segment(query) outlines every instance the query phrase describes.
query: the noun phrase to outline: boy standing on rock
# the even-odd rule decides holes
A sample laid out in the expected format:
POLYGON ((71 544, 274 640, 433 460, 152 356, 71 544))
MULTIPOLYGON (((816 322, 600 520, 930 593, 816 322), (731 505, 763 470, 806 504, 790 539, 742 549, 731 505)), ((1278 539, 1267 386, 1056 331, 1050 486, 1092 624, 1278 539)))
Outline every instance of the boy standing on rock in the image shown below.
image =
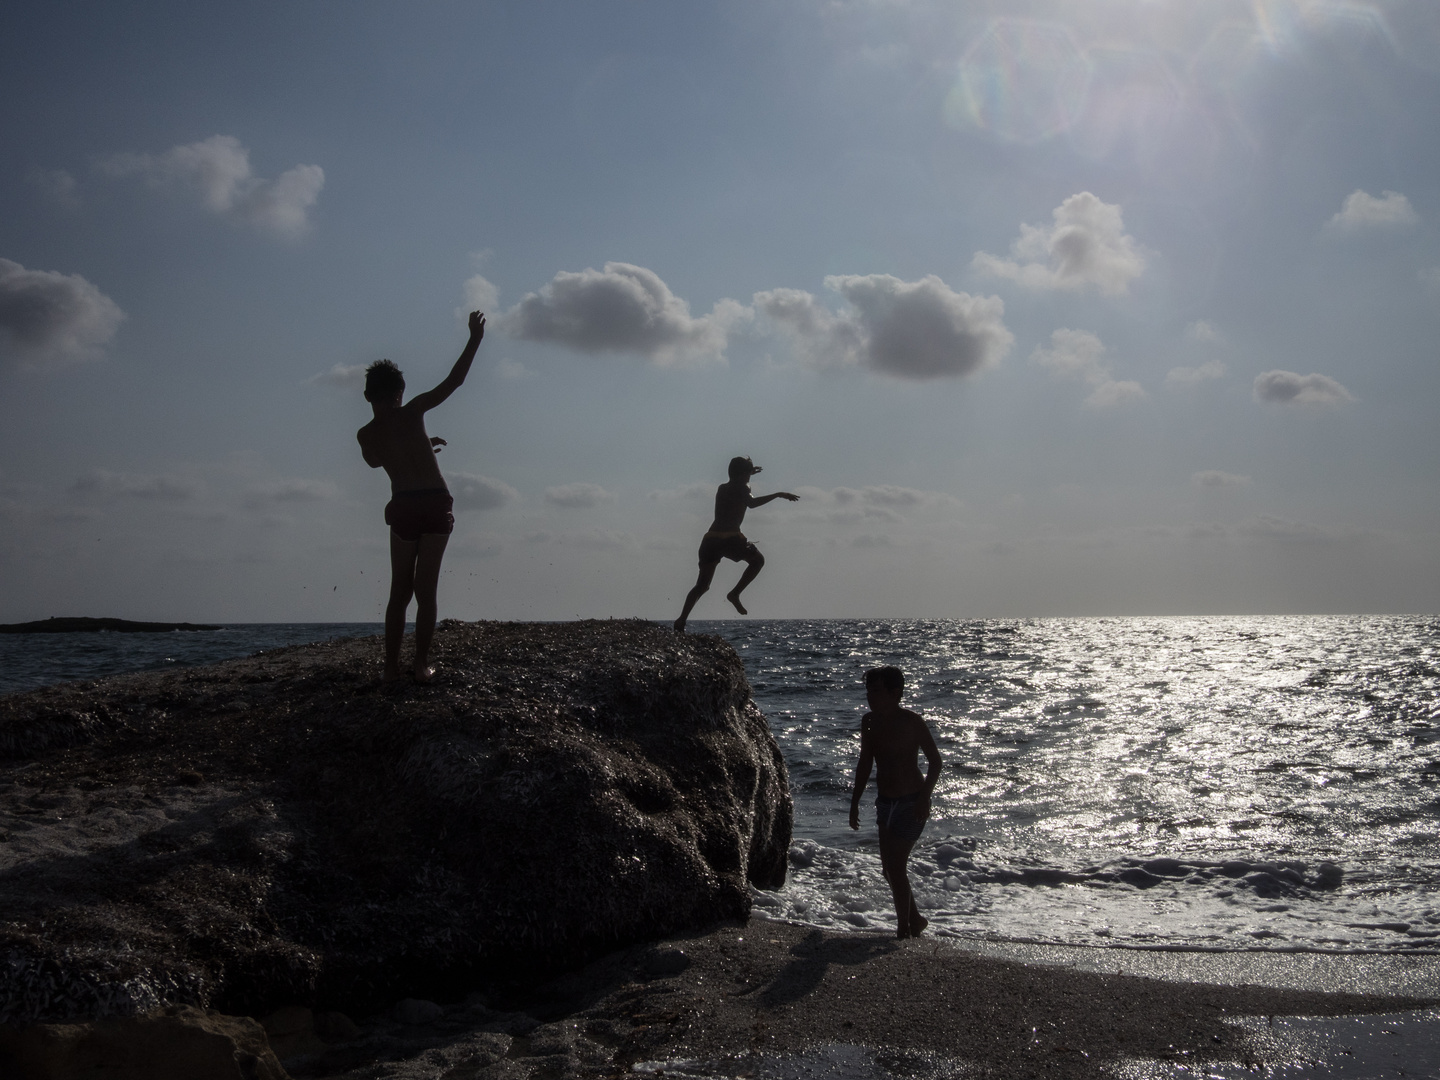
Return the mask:
POLYGON ((465 380, 483 336, 486 317, 478 311, 469 314, 469 340, 447 377, 432 390, 416 395, 402 405, 405 384, 402 372, 390 360, 380 360, 367 367, 364 397, 371 403, 375 418, 356 433, 365 462, 373 468, 383 467, 391 480, 392 498, 385 508, 385 522, 390 526, 391 586, 385 621, 385 681, 400 679, 400 653, 408 606, 412 596, 416 599, 414 679, 426 683, 435 675, 427 660, 437 614, 436 592, 442 558, 454 525, 453 501, 435 459, 446 440, 427 436, 423 414, 445 401, 465 380))
POLYGON ((747 566, 739 581, 726 597, 741 615, 749 614, 740 601, 740 595, 762 569, 765 561, 758 548, 739 531, 747 509, 761 506, 777 498, 798 502, 798 496, 784 491, 756 498, 750 494, 749 478, 763 470, 747 457, 734 457, 728 465, 729 482, 719 486, 716 493, 714 518, 699 547, 699 573, 696 584, 687 595, 681 614, 674 624, 676 633, 683 633, 689 614, 700 597, 707 591, 722 558, 745 562, 747 566))
POLYGON ((862 718, 860 755, 857 765, 849 818, 850 827, 858 831, 860 803, 874 765, 877 772, 876 811, 883 873, 891 888, 897 916, 897 938, 918 937, 929 923, 918 911, 908 879, 907 865, 910 852, 920 836, 930 812, 930 798, 942 767, 940 754, 927 724, 919 715, 900 706, 904 675, 898 667, 888 666, 866 671, 865 682, 870 711, 862 718), (922 778, 917 766, 917 754, 923 751, 928 761, 928 774, 922 778))

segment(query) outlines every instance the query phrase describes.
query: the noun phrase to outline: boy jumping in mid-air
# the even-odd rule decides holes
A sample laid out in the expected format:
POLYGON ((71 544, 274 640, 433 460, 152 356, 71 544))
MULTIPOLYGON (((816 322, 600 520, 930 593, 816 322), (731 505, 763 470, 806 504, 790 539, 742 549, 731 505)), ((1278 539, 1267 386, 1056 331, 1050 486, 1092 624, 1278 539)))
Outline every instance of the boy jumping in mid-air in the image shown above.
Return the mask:
POLYGON ((888 666, 866 671, 865 682, 870 711, 861 719, 861 744, 849 815, 850 828, 858 830, 861 799, 874 765, 877 769, 877 818, 882 869, 892 891, 897 917, 897 938, 918 937, 929 923, 918 911, 908 879, 907 865, 910 852, 920 836, 930 812, 930 799, 943 763, 929 727, 919 715, 900 706, 904 676, 898 667, 888 666), (928 774, 922 779, 915 759, 922 750, 928 760, 928 774))
POLYGON ((745 562, 747 566, 739 581, 726 597, 741 615, 748 614, 739 596, 763 568, 765 560, 754 544, 748 541, 740 529, 747 509, 761 506, 778 498, 798 502, 798 496, 784 491, 758 497, 750 494, 749 477, 763 470, 747 457, 734 457, 728 465, 729 481, 719 486, 716 493, 714 519, 699 548, 699 573, 696 584, 687 595, 681 614, 674 624, 677 634, 684 631, 689 614, 698 600, 709 588, 715 572, 722 558, 745 562))
POLYGON ((423 414, 445 401, 465 380, 484 334, 485 316, 479 311, 469 314, 469 340, 448 376, 436 387, 402 404, 405 383, 401 371, 390 360, 380 360, 367 367, 364 396, 373 407, 374 419, 356 433, 365 462, 373 468, 383 467, 391 481, 392 498, 385 508, 385 522, 390 526, 391 586, 386 614, 385 681, 400 679, 400 655, 407 609, 413 594, 416 600, 414 679, 426 683, 435 675, 427 660, 437 614, 436 591, 442 558, 454 524, 453 501, 435 459, 446 440, 427 436, 423 414))

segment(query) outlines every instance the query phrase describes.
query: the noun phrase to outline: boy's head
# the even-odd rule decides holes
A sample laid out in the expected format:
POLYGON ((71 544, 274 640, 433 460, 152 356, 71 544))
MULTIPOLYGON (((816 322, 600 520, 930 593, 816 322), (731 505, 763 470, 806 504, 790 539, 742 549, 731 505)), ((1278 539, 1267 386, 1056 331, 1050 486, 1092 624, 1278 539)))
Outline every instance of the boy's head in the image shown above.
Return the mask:
POLYGON ((404 393, 405 383, 402 372, 393 362, 387 359, 382 359, 373 363, 366 369, 364 397, 369 402, 387 402, 404 393))
POLYGON ((894 666, 884 666, 866 671, 865 680, 867 694, 874 700, 877 695, 887 699, 893 699, 897 704, 903 694, 904 680, 902 670, 894 666))
POLYGON ((748 481, 749 477, 761 471, 760 467, 754 465, 749 457, 737 457, 731 459, 728 468, 728 474, 731 482, 743 482, 748 481))

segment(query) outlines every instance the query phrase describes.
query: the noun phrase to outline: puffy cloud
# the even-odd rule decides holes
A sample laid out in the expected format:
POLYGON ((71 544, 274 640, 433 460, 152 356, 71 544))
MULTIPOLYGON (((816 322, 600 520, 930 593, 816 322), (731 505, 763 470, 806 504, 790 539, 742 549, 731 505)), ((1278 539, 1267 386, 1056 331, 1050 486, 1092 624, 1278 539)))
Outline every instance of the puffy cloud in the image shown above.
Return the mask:
POLYGON ((1031 357, 1058 377, 1077 379, 1092 387, 1085 401, 1086 405, 1096 408, 1112 408, 1144 399, 1147 395, 1139 383, 1128 380, 1116 380, 1112 376, 1106 347, 1097 336, 1089 332, 1062 328, 1052 332, 1050 348, 1037 347, 1031 357))
POLYGON ((544 497, 547 502, 565 508, 587 508, 614 501, 615 496, 598 485, 581 482, 547 488, 544 492, 544 497))
POLYGON ((708 316, 691 317, 688 304, 674 294, 658 275, 645 267, 608 261, 600 272, 590 268, 577 273, 562 271, 539 291, 528 294, 499 321, 505 332, 519 339, 557 343, 584 353, 635 352, 663 367, 722 358, 731 328, 747 316, 746 309, 731 299, 718 302, 708 316))
POLYGON ((244 502, 252 509, 278 503, 301 503, 325 501, 337 497, 339 491, 333 483, 302 478, 283 478, 254 485, 246 491, 244 502))
POLYGON ((466 319, 471 311, 477 310, 493 313, 497 311, 499 303, 497 288, 482 275, 476 274, 465 281, 462 286, 464 298, 463 304, 455 309, 456 318, 466 319))
POLYGON ((139 176, 156 188, 187 188, 197 193, 209 210, 287 236, 297 235, 308 227, 308 212, 315 203, 324 184, 324 169, 315 165, 297 165, 272 181, 253 175, 248 150, 233 136, 215 135, 206 140, 175 147, 161 155, 127 153, 114 156, 101 163, 102 170, 113 176, 139 176))
POLYGON ((1232 488, 1248 486, 1251 482, 1251 477, 1244 475, 1239 475, 1217 470, 1205 470, 1192 473, 1191 481, 1194 486, 1207 489, 1215 489, 1232 488))
POLYGON ((972 265, 983 273, 1009 279, 1029 288, 1075 290, 1093 286, 1106 295, 1126 294, 1130 282, 1142 274, 1146 264, 1144 252, 1134 238, 1124 232, 1121 207, 1104 202, 1088 191, 1068 197, 1053 213, 1053 226, 1021 224, 1021 235, 1012 245, 1009 260, 982 252, 975 254, 972 265))
POLYGON ((518 498, 518 491, 501 481, 484 476, 460 472, 447 472, 447 481, 457 510, 486 510, 499 507, 518 498))
POLYGON ((1258 402, 1293 405, 1337 406, 1354 400, 1353 395, 1337 381, 1328 376, 1315 373, 1305 375, 1283 370, 1272 370, 1258 375, 1254 383, 1254 397, 1258 402))
POLYGON ((365 380, 365 365, 344 365, 337 363, 326 371, 318 373, 305 380, 305 385, 321 385, 341 389, 350 389, 363 388, 365 380))
POLYGON ((105 469, 94 469, 79 477, 70 488, 71 493, 85 496, 108 497, 124 497, 173 502, 185 501, 196 497, 203 492, 202 484, 193 479, 171 475, 148 475, 113 472, 105 469))
POLYGON ((825 285, 841 295, 850 306, 834 313, 805 291, 780 289, 754 294, 754 305, 794 341, 801 360, 816 366, 864 366, 881 373, 911 379, 965 376, 1000 362, 1015 340, 1003 322, 1004 304, 998 297, 975 297, 953 290, 934 274, 910 283, 889 275, 827 276, 825 285))
POLYGON ((126 314, 108 297, 81 275, 28 269, 17 263, 0 257, 0 359, 31 367, 97 357, 113 337, 126 314))
POLYGON ((1341 210, 1328 221, 1328 227, 1341 232, 1353 233, 1377 229, 1393 229, 1418 225, 1419 217, 1405 195, 1391 191, 1385 191, 1379 199, 1361 190, 1356 190, 1344 200, 1341 210))

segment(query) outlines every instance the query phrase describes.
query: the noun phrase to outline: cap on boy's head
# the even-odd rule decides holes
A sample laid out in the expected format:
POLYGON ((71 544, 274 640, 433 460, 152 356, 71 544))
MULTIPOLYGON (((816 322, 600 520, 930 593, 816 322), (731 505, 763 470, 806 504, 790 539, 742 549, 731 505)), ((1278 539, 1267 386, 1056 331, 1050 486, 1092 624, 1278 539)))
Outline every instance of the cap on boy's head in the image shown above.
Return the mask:
POLYGON ((370 401, 386 401, 403 392, 406 387, 402 372, 393 362, 387 359, 381 359, 371 364, 366 370, 364 397, 370 401))
POLYGON ((884 666, 867 671, 865 677, 865 684, 867 688, 879 688, 894 693, 903 692, 904 684, 904 677, 900 668, 893 666, 884 666))
POLYGON ((752 475, 761 471, 760 467, 754 466, 750 458, 737 456, 731 459, 728 468, 729 478, 734 481, 747 479, 752 475))

